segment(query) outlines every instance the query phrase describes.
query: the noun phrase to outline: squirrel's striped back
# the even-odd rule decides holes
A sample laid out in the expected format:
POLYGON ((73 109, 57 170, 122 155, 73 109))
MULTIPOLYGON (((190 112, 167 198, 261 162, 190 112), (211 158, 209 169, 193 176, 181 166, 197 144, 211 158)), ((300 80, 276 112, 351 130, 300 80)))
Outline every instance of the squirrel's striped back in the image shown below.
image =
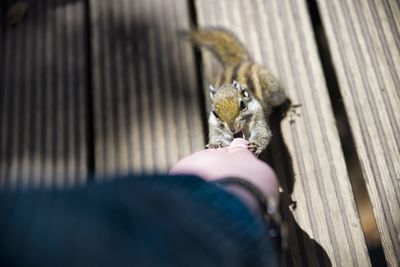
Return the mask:
POLYGON ((215 88, 219 88, 224 85, 229 85, 235 80, 245 87, 256 97, 260 100, 268 115, 272 107, 279 105, 283 102, 286 97, 275 76, 268 70, 252 61, 247 51, 243 45, 234 34, 224 29, 214 28, 202 28, 191 32, 191 39, 194 44, 207 48, 213 53, 222 64, 224 68, 223 72, 218 76, 214 84, 215 88))
POLYGON ((262 71, 262 67, 255 63, 246 61, 226 68, 224 70, 217 78, 215 82, 215 87, 218 88, 224 84, 231 84, 235 80, 248 89, 254 95, 261 100, 263 99, 263 86, 264 86, 261 82, 259 78, 260 71, 262 71))

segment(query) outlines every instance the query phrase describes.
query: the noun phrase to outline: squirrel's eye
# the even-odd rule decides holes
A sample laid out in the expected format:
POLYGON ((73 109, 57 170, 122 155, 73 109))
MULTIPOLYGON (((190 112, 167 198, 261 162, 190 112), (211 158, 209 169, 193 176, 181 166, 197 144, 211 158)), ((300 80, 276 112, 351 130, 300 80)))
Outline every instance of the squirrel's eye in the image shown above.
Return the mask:
POLYGON ((247 106, 246 105, 243 101, 240 101, 240 110, 244 110, 247 106))
POLYGON ((216 110, 212 110, 212 112, 216 118, 220 118, 219 117, 215 111, 216 110))

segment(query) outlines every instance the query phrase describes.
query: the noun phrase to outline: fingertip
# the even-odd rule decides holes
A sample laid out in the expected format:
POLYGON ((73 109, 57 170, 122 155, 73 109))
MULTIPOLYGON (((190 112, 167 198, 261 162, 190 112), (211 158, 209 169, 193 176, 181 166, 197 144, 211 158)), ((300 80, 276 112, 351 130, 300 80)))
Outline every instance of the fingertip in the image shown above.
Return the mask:
POLYGON ((235 138, 231 143, 229 147, 241 146, 246 145, 246 147, 249 143, 246 139, 240 138, 235 138))

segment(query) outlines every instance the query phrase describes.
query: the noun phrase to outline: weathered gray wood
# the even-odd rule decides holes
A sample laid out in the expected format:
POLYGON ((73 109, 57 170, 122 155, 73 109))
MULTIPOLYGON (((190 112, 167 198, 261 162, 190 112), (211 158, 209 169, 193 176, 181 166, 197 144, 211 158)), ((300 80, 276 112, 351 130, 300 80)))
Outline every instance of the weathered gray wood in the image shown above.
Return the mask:
POLYGON ((86 142, 86 77, 84 17, 85 3, 80 1, 75 2, 58 0, 38 1, 31 0, 29 4, 29 12, 27 17, 14 26, 4 26, 2 42, 3 56, 0 60, 2 72, 2 85, 0 89, 0 181, 1 187, 52 186, 63 186, 83 182, 87 174, 86 159, 87 155, 86 142))
POLYGON ((148 172, 165 171, 180 158, 204 146, 202 123, 201 103, 198 98, 199 93, 196 81, 194 57, 192 47, 179 36, 179 32, 189 28, 189 12, 186 0, 162 0, 140 1, 119 0, 115 1, 103 0, 94 0, 90 3, 92 16, 93 74, 95 129, 95 168, 97 173, 102 174, 121 172, 148 172))
MULTIPOLYGON (((271 0, 253 0, 249 1, 231 0, 218 1, 208 0, 195 0, 199 25, 224 27, 236 33, 250 51, 256 62, 262 63, 276 73, 293 102, 301 104, 300 115, 292 125, 287 117, 281 124, 284 139, 292 159, 295 183, 292 198, 297 201, 297 209, 293 211, 294 221, 290 213, 284 214, 290 225, 290 234, 289 251, 286 256, 286 265, 309 266, 371 266, 360 222, 354 200, 326 87, 305 1, 289 0, 285 1, 271 0), (318 242, 305 242, 308 236, 318 242), (323 257, 324 251, 328 254, 329 259, 323 257), (299 232, 298 226, 306 232, 299 232), (318 243, 324 249, 319 249, 318 243)), ((205 80, 211 83, 219 68, 206 52, 204 58, 205 80)), ((280 169, 290 168, 281 164, 280 169)))
POLYGON ((398 1, 384 0, 372 1, 374 0, 332 1, 318 0, 322 21, 327 33, 328 41, 346 110, 350 121, 351 128, 367 187, 373 207, 386 258, 389 266, 400 266, 400 130, 400 9, 398 1))

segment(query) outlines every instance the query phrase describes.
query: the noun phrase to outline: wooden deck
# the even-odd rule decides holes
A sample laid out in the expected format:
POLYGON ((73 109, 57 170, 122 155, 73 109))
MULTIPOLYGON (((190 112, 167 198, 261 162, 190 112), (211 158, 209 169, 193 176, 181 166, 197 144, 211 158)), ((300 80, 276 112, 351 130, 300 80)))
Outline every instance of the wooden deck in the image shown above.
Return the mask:
MULTIPOLYGON (((309 0, 218 0, 29 0, 29 14, 15 26, 8 25, 3 18, 0 24, 0 187, 20 187, 69 186, 85 183, 87 179, 118 173, 135 172, 164 172, 180 158, 204 147, 206 140, 206 112, 204 91, 220 67, 207 52, 197 53, 180 33, 195 27, 218 26, 230 29, 243 41, 255 60, 271 69, 278 77, 294 103, 302 104, 293 123, 288 117, 280 121, 273 119, 275 138, 269 150, 269 160, 279 175, 283 189, 284 217, 289 225, 290 249, 285 253, 285 266, 371 266, 370 260, 349 177, 349 169, 343 149, 344 140, 340 138, 335 107, 337 101, 331 81, 337 81, 337 93, 342 99, 356 153, 369 194, 388 267, 400 265, 400 3, 393 0, 353 0, 349 1, 309 0), (321 22, 321 31, 316 31, 308 6, 316 3, 321 22), (320 57, 323 48, 332 62, 333 76, 326 72, 326 60, 320 57), (317 35, 326 33, 326 43, 322 45, 317 35), (290 198, 297 202, 297 209, 289 209, 290 198)), ((0 1, 0 14, 2 18, 14 1, 0 1)))

